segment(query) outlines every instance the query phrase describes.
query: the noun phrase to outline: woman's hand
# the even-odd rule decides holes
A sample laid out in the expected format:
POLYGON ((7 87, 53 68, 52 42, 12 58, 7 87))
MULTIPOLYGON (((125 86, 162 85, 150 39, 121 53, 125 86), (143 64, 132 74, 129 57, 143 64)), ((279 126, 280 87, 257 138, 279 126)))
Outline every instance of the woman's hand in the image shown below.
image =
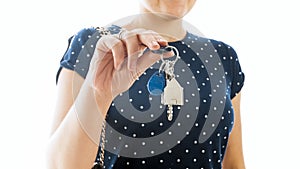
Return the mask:
MULTIPOLYGON (((118 36, 114 35, 108 35, 104 36, 98 41, 91 64, 87 77, 98 94, 109 99, 112 99, 119 94, 129 89, 131 86, 138 78, 143 72, 158 60, 160 59, 160 55, 149 51, 145 52, 146 48, 149 48, 151 50, 158 50, 162 46, 167 46, 167 41, 163 39, 160 35, 152 31, 140 29, 136 29, 131 31, 122 31, 118 36)), ((173 51, 168 53, 164 55, 168 56, 172 56, 173 51)))

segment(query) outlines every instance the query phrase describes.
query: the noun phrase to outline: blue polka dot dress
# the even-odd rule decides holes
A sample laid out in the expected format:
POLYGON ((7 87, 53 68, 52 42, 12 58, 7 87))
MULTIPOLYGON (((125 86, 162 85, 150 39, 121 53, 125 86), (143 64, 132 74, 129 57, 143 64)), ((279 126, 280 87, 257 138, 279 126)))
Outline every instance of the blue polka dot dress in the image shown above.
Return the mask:
MULTIPOLYGON (((109 109, 106 119, 107 122, 105 134, 105 151, 104 168, 109 169, 151 169, 155 168, 168 169, 221 169, 223 160, 227 145, 234 122, 234 113, 231 101, 241 89, 244 83, 244 74, 241 69, 237 55, 233 48, 223 42, 196 36, 188 32, 183 40, 174 42, 170 42, 169 45, 176 47, 179 52, 180 58, 175 65, 175 71, 176 79, 184 89, 184 105, 180 106, 173 106, 173 120, 169 121, 166 114, 167 106, 161 104, 160 96, 154 96, 150 95, 147 89, 147 82, 154 72, 158 70, 161 64, 161 60, 154 64, 148 69, 141 76, 128 91, 122 93, 114 99, 109 109)), ((60 62, 60 67, 57 75, 57 79, 62 68, 73 70, 85 79, 89 68, 89 64, 95 50, 96 42, 102 37, 96 28, 87 28, 80 31, 69 39, 69 46, 60 62)), ((108 28, 112 34, 120 32, 120 27, 113 25, 108 28)), ((99 162, 99 154, 95 159, 99 162)))

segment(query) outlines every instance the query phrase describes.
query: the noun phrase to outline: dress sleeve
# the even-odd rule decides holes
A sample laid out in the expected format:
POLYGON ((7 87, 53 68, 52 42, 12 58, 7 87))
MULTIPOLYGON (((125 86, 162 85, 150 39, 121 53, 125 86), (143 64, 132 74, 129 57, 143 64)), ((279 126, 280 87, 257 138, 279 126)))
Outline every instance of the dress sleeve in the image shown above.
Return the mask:
POLYGON ((89 67, 90 58, 92 54, 94 51, 94 47, 93 45, 87 46, 88 43, 97 43, 95 42, 89 42, 90 40, 94 35, 96 31, 96 29, 92 28, 86 28, 81 30, 76 34, 69 38, 68 43, 68 47, 61 60, 60 63, 59 69, 56 76, 56 82, 58 81, 59 75, 63 67, 64 68, 75 71, 78 73, 83 77, 85 78, 85 76, 89 67), (79 59, 83 60, 81 55, 85 55, 85 59, 84 62, 79 63, 79 59))
POLYGON ((232 72, 231 90, 231 99, 235 97, 241 90, 244 84, 245 78, 244 72, 242 70, 237 54, 235 50, 230 46, 228 46, 228 52, 230 59, 232 63, 231 62, 232 67, 231 68, 232 72))
MULTIPOLYGON (((93 27, 89 27, 91 28, 85 28, 81 30, 76 34, 70 38, 69 38, 68 42, 68 47, 60 62, 60 66, 56 76, 56 82, 58 81, 59 75, 62 69, 63 68, 64 68, 75 71, 77 73, 82 77, 85 78, 88 72, 90 64, 90 62, 94 53, 95 48, 98 41, 102 36, 101 31, 98 30, 100 29, 93 27)), ((121 28, 122 27, 120 27, 116 25, 112 25, 106 28, 111 34, 115 34, 119 32, 121 28)))

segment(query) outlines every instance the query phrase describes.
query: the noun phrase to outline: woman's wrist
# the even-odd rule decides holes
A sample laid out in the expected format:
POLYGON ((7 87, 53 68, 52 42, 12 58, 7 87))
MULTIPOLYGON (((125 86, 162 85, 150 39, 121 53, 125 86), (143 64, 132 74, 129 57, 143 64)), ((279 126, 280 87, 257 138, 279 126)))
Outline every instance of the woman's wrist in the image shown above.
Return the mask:
POLYGON ((97 91, 94 89, 92 89, 94 94, 94 98, 96 103, 99 110, 102 114, 104 116, 106 116, 106 114, 113 100, 113 96, 109 94, 102 92, 97 91))

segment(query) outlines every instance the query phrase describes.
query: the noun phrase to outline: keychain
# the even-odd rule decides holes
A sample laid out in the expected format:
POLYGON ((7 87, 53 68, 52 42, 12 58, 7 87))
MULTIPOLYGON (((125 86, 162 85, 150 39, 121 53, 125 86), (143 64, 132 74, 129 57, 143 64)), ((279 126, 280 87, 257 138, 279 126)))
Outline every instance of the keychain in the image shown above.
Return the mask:
POLYGON ((150 94, 155 95, 161 95, 161 104, 167 105, 168 107, 167 113, 167 117, 169 121, 172 121, 173 117, 173 105, 183 105, 183 89, 176 79, 175 80, 174 68, 175 64, 179 58, 179 53, 176 47, 172 46, 168 46, 152 52, 156 53, 161 54, 161 59, 162 63, 159 70, 152 75, 147 84, 147 87, 150 94), (176 58, 173 60, 164 60, 163 55, 163 53, 169 52, 173 50, 177 53, 175 54, 176 58))
MULTIPOLYGON (((166 81, 165 74, 166 76, 165 72, 160 69, 159 71, 154 72, 154 73, 150 78, 148 81, 147 86, 147 88, 150 94, 154 96, 158 96, 162 94, 164 89, 166 85, 166 81)), ((163 62, 163 53, 169 52, 173 49, 172 48, 164 47, 159 48, 161 49, 155 50, 150 51, 156 54, 160 54, 161 55, 161 59, 163 62)))
POLYGON ((148 90, 151 95, 158 96, 162 94, 166 84, 165 75, 165 73, 164 72, 156 71, 150 78, 147 84, 147 86, 148 90))

